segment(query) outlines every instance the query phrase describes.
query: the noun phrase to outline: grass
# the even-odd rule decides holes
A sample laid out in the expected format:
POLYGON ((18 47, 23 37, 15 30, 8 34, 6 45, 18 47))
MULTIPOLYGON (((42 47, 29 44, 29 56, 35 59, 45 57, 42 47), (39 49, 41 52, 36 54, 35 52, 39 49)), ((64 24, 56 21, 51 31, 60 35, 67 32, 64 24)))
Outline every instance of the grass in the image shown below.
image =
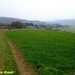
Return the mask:
POLYGON ((0 67, 1 70, 0 71, 4 71, 3 72, 5 71, 10 72, 8 71, 12 72, 13 70, 13 73, 11 74, 4 74, 4 73, 1 75, 19 75, 19 73, 17 69, 17 67, 15 63, 14 58, 13 58, 11 50, 3 34, 0 32, 0 59, 3 59, 1 60, 0 61, 0 62, 4 63, 2 64, 0 63, 1 64, 0 67))
POLYGON ((15 31, 10 31, 6 32, 6 34, 11 40, 12 38, 12 42, 13 40, 15 44, 19 47, 23 54, 27 59, 30 64, 32 64, 39 74, 44 75, 73 75, 75 72, 75 34, 62 32, 55 31, 39 30, 23 30, 19 31, 18 29, 18 31, 14 30, 15 31))

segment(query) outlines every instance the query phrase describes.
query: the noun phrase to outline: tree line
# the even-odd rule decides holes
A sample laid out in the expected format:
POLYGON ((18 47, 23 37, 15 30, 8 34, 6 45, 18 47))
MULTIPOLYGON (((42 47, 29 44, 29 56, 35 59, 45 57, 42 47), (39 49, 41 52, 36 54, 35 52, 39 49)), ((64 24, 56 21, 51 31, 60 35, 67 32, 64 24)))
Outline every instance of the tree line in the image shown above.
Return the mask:
POLYGON ((20 28, 18 29, 25 28, 28 26, 34 26, 34 24, 32 23, 23 23, 19 21, 14 21, 16 22, 12 22, 11 24, 6 24, 0 23, 0 29, 9 29, 9 28, 13 29, 20 28))
POLYGON ((63 27, 61 24, 57 24, 47 25, 49 26, 45 25, 39 25, 31 23, 23 23, 19 21, 14 21, 16 22, 12 22, 11 24, 4 24, 0 23, 0 29, 10 29, 8 30, 13 29, 19 29, 32 27, 39 29, 47 29, 52 30, 54 27, 55 29, 63 27))

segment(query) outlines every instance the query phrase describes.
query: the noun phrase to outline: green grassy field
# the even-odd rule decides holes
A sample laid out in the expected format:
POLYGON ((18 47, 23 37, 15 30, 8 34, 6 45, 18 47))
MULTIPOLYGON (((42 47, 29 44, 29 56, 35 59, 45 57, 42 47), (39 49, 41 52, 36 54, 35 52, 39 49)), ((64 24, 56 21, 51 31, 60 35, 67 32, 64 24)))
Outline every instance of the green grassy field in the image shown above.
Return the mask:
POLYGON ((19 73, 17 69, 17 67, 15 63, 14 58, 13 58, 11 50, 3 34, 0 32, 0 75, 19 75, 19 73), (7 73, 4 71, 10 72, 12 73, 7 73), (2 72, 4 73, 1 73, 2 72))
POLYGON ((75 34, 63 32, 54 31, 40 30, 24 30, 18 31, 20 30, 16 30, 12 31, 7 31, 5 34, 19 47, 23 54, 27 59, 28 62, 33 65, 33 66, 39 74, 44 75, 74 75, 75 73, 75 34))

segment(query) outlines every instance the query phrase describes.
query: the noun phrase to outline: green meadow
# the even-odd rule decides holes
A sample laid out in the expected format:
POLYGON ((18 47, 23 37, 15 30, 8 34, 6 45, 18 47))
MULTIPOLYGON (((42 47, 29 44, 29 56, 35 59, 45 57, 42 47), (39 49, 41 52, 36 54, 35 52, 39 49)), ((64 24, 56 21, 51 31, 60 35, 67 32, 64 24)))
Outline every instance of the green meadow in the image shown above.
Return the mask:
POLYGON ((26 59, 27 59, 28 63, 32 65, 35 69, 39 75, 41 74, 42 75, 74 75, 75 73, 75 34, 71 33, 63 32, 56 31, 42 30, 14 30, 12 31, 13 30, 5 32, 6 36, 12 40, 20 49, 26 59))

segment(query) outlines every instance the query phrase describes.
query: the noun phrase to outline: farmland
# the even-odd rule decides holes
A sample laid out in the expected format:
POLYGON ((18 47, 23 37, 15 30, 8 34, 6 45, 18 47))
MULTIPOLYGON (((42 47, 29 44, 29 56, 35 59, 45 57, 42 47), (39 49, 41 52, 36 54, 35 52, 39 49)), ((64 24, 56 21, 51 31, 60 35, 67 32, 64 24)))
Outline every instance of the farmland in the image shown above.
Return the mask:
POLYGON ((6 36, 12 40, 18 47, 20 49, 24 56, 27 60, 29 63, 30 64, 34 67, 39 74, 44 75, 74 75, 75 73, 75 34, 71 33, 61 32, 55 31, 39 30, 13 30, 14 31, 9 31, 5 32, 6 36))

